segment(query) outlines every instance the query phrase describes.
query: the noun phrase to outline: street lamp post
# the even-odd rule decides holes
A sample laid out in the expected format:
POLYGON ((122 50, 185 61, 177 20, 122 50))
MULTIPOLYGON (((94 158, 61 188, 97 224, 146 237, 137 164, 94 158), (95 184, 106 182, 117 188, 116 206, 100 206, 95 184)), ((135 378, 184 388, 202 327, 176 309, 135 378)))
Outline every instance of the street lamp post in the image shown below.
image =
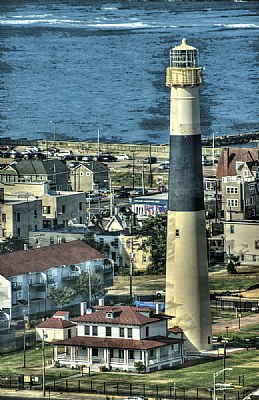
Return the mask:
POLYGON ((214 372, 213 375, 213 400, 216 400, 216 379, 220 374, 224 372, 224 377, 225 375, 225 371, 228 370, 232 370, 232 368, 225 368, 217 372, 214 372))
POLYGON ((57 121, 52 121, 51 119, 50 123, 54 124, 54 135, 53 140, 54 138, 54 145, 56 141, 57 126, 57 121))

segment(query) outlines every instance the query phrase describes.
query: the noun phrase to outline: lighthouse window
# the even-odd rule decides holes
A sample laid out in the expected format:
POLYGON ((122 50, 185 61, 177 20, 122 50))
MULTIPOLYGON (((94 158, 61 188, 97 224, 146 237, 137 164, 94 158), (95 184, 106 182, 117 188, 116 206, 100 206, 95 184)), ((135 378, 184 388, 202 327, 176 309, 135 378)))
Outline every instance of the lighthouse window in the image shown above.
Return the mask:
POLYGON ((180 235, 180 233, 178 229, 176 229, 175 234, 176 237, 179 237, 180 235))

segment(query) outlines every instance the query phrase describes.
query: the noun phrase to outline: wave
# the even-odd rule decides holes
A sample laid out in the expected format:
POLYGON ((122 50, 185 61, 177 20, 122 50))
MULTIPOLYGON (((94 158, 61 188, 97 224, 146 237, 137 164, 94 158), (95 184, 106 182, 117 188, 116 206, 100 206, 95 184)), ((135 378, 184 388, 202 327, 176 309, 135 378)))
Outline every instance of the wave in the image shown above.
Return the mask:
POLYGON ((79 28, 86 28, 84 27, 107 29, 139 29, 154 28, 155 25, 145 23, 140 21, 132 22, 105 23, 99 21, 107 21, 107 18, 103 17, 99 17, 101 18, 96 18, 96 22, 87 23, 87 21, 66 19, 43 19, 45 20, 39 19, 12 19, 0 20, 0 25, 31 25, 35 24, 44 25, 51 25, 55 26, 59 25, 75 26, 75 25, 79 28))
POLYGON ((87 24, 88 27, 95 28, 114 29, 141 29, 150 28, 154 27, 152 25, 141 22, 132 22, 130 23, 118 23, 112 24, 114 23, 106 24, 98 24, 100 23, 94 24, 87 24))
POLYGON ((215 24, 214 26, 224 27, 234 29, 245 29, 258 28, 259 26, 259 25, 255 24, 215 24))

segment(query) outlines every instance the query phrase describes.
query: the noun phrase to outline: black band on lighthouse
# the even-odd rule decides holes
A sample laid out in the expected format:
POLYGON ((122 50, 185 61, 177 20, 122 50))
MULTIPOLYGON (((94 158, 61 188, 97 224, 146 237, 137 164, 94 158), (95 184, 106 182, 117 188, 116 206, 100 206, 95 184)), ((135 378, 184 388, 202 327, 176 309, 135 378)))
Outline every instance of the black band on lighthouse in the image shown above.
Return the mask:
POLYGON ((201 135, 170 135, 170 151, 171 155, 170 160, 169 185, 169 200, 168 209, 171 211, 197 211, 204 210, 204 200, 203 179, 201 159, 201 135))

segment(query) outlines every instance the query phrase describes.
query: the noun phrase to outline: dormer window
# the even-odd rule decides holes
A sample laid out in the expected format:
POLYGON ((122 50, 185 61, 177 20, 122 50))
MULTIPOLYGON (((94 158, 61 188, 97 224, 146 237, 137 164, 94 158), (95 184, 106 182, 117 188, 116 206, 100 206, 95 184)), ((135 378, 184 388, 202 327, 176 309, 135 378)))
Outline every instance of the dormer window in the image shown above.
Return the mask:
POLYGON ((111 312, 106 312, 106 318, 114 318, 114 314, 111 312))

